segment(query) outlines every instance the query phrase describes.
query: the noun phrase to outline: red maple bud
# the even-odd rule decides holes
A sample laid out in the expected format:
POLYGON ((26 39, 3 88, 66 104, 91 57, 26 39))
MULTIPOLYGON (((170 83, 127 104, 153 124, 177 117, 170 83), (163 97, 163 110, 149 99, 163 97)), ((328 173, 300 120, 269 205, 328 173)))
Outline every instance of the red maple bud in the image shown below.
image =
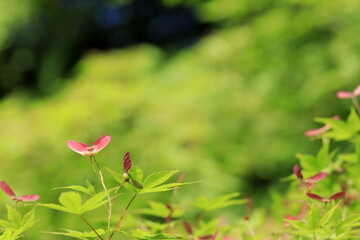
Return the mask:
POLYGON ((131 169, 132 165, 131 159, 130 157, 130 153, 128 152, 124 155, 123 160, 123 169, 124 171, 123 176, 124 180, 128 182, 135 187, 139 189, 143 189, 143 187, 141 183, 140 183, 132 177, 128 171, 131 169))
POLYGON ((130 157, 130 153, 128 152, 124 155, 123 160, 123 168, 125 173, 126 173, 131 169, 132 165, 131 159, 130 157))
POLYGON ((303 180, 303 176, 301 172, 300 166, 299 165, 295 165, 293 168, 293 171, 294 173, 301 182, 303 180))

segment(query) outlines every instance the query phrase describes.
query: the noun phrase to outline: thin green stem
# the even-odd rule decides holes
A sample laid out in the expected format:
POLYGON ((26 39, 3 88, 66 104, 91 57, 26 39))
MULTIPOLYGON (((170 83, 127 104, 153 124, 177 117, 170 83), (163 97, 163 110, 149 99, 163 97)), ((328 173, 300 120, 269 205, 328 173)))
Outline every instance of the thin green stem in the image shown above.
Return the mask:
POLYGON ((332 231, 334 232, 331 232, 327 238, 326 239, 326 240, 330 240, 332 235, 334 235, 335 234, 337 229, 336 228, 332 231))
POLYGON ((88 221, 81 215, 79 215, 80 217, 92 230, 101 240, 104 240, 100 235, 88 221))
MULTIPOLYGON (((104 187, 102 179, 102 175, 101 175, 97 172, 93 163, 94 163, 93 158, 94 160, 93 156, 90 156, 90 160, 92 168, 95 174, 96 174, 100 181, 103 187, 104 187)), ((109 209, 106 205, 105 203, 104 206, 105 207, 107 212, 109 213, 107 214, 110 214, 110 210, 109 209)), ((106 191, 106 188, 105 189, 106 191)))
POLYGON ((115 191, 115 193, 116 195, 117 191, 129 180, 124 180, 117 188, 115 191))
POLYGON ((117 191, 128 181, 126 180, 124 180, 117 188, 115 191, 115 196, 112 198, 111 205, 113 205, 115 200, 117 196, 116 195, 117 191))
POLYGON ((247 225, 250 235, 253 239, 256 239, 256 236, 254 231, 252 227, 248 221, 247 220, 247 225))
MULTIPOLYGON (((174 201, 179 207, 182 211, 184 213, 183 217, 186 221, 188 219, 187 212, 184 208, 180 203, 178 196, 178 188, 174 188, 173 191, 173 197, 174 201)), ((178 182, 182 181, 178 179, 178 181, 176 182, 178 182)))
MULTIPOLYGON (((112 205, 111 198, 109 194, 109 193, 106 194, 108 201, 108 207, 106 207, 107 211, 108 211, 107 228, 107 238, 109 238, 110 230, 111 221, 112 213, 112 205)), ((94 156, 92 156, 92 159, 95 163, 98 169, 98 176, 102 186, 105 191, 107 191, 106 185, 105 184, 103 175, 99 165, 96 160, 94 156)))
POLYGON ((204 217, 205 213, 205 211, 202 211, 195 223, 194 226, 197 227, 204 217))
POLYGON ((132 203, 136 197, 138 193, 135 193, 135 194, 131 199, 125 208, 122 214, 113 231, 111 234, 109 239, 107 240, 111 240, 116 231, 119 227, 123 219, 124 218, 127 211, 132 203))

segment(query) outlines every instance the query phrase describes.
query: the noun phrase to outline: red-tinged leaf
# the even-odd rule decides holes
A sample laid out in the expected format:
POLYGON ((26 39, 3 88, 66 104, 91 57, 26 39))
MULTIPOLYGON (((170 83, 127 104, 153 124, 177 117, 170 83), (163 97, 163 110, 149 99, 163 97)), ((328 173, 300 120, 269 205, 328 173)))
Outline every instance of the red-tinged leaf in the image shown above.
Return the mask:
POLYGON ((307 203, 303 203, 298 215, 296 216, 296 220, 298 220, 305 216, 308 209, 308 207, 307 203))
POLYGON ((38 195, 26 195, 22 196, 18 198, 17 197, 17 201, 22 201, 27 202, 36 201, 41 197, 38 195))
POLYGON ((5 183, 7 182, 1 181, 0 183, 0 187, 4 192, 6 194, 12 198, 13 199, 15 198, 15 194, 11 188, 5 183))
POLYGON ((108 145, 111 140, 111 137, 107 135, 105 135, 101 137, 96 140, 93 145, 94 149, 94 153, 97 153, 98 152, 108 145))
POLYGON ((335 200, 341 198, 343 198, 344 197, 346 193, 344 192, 340 192, 336 193, 329 198, 331 200, 335 200))
POLYGON ((303 176, 301 172, 300 166, 299 165, 295 165, 293 168, 293 171, 294 173, 301 182, 303 180, 303 176))
POLYGON ((216 240, 216 238, 218 234, 218 229, 217 229, 214 234, 212 240, 216 240))
POLYGON ((130 157, 130 153, 128 152, 124 155, 123 160, 123 168, 125 173, 126 171, 126 173, 131 169, 132 165, 131 159, 130 157))
POLYGON ((310 183, 314 183, 319 181, 325 178, 326 178, 327 174, 326 172, 320 172, 311 177, 305 180, 306 182, 310 183))
POLYGON ((170 222, 172 218, 172 213, 173 215, 174 210, 171 205, 172 204, 166 204, 167 209, 169 209, 169 214, 166 218, 166 222, 170 222))
POLYGON ((337 98, 343 99, 347 98, 351 98, 353 97, 353 93, 345 91, 338 91, 336 94, 337 98))
POLYGON ((197 238, 200 240, 209 240, 214 239, 213 236, 214 235, 204 235, 206 236, 201 236, 197 238))
POLYGON ((86 155, 86 154, 88 151, 89 146, 83 143, 72 141, 74 140, 71 140, 67 141, 67 144, 70 149, 82 155, 86 155))
MULTIPOLYGON (((297 220, 296 217, 289 215, 284 218, 287 220, 297 220)), ((284 225, 285 227, 289 227, 290 226, 290 222, 286 221, 285 221, 284 225)))
POLYGON ((322 201, 326 201, 328 199, 325 199, 316 194, 314 194, 309 192, 308 191, 307 196, 316 200, 322 201))
POLYGON ((183 225, 187 233, 192 235, 193 233, 192 229, 190 225, 186 220, 185 222, 184 220, 183 225))
MULTIPOLYGON (((303 205, 302 205, 300 210, 297 216, 293 216, 289 215, 285 217, 285 219, 290 220, 299 220, 304 217, 307 211, 308 207, 307 203, 303 203, 303 205)), ((289 222, 285 222, 285 227, 289 227, 290 225, 290 223, 289 222)))
POLYGON ((289 215, 285 217, 285 219, 290 220, 298 220, 296 217, 295 215, 295 217, 290 215, 289 215))

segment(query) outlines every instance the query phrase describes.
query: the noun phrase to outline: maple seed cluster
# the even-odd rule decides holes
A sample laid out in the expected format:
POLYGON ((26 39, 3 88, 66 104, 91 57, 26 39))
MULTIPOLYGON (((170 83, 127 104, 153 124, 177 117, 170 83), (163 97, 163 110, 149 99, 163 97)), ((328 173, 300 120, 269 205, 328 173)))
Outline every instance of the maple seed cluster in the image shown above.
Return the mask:
POLYGON ((72 140, 68 140, 67 143, 68 147, 72 150, 82 155, 87 156, 92 156, 99 152, 101 150, 108 145, 111 140, 111 137, 107 135, 104 135, 96 140, 93 144, 92 146, 88 146, 87 144, 79 142, 76 142, 72 140))
MULTIPOLYGON (((70 149, 84 156, 89 156, 91 160, 93 156, 108 145, 111 141, 111 137, 107 135, 104 135, 99 138, 94 142, 92 146, 88 146, 87 144, 79 142, 76 142, 72 140, 67 141, 67 144, 70 149)), ((123 177, 125 182, 128 182, 136 188, 141 189, 143 189, 143 187, 140 183, 135 180, 129 172, 132 166, 130 154, 128 151, 124 156, 123 159, 123 171, 124 169, 123 177)))
MULTIPOLYGON (((300 186, 306 188, 307 191, 306 195, 310 198, 326 203, 330 202, 334 200, 342 198, 345 196, 345 192, 339 192, 334 194, 329 198, 324 198, 316 194, 310 192, 316 182, 320 181, 327 177, 328 174, 325 172, 320 172, 311 177, 304 179, 304 178, 299 165, 295 165, 293 168, 293 172, 296 176, 300 183, 300 186)), ((294 216, 289 215, 285 216, 285 219, 290 220, 299 220, 303 218, 306 214, 308 209, 308 205, 305 201, 302 205, 298 215, 294 216)), ((290 223, 289 222, 285 222, 285 227, 289 227, 290 223)))
POLYGON ((301 186, 305 186, 308 190, 307 195, 308 197, 324 202, 331 202, 329 201, 334 200, 345 197, 345 192, 339 192, 334 194, 329 198, 328 199, 320 197, 319 195, 310 192, 314 184, 315 183, 327 177, 327 173, 323 172, 320 172, 309 178, 305 179, 303 177, 300 167, 296 164, 293 168, 294 173, 297 177, 301 184, 301 186))

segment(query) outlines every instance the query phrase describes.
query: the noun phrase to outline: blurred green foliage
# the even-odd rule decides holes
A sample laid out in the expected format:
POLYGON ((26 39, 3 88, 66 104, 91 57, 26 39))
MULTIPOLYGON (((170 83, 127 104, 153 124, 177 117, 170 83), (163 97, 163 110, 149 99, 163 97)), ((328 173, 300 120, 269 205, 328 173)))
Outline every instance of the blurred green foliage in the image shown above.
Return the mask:
MULTIPOLYGON (((85 177, 91 179, 91 170, 87 161, 74 153, 66 147, 65 141, 70 139, 90 143, 103 134, 108 134, 114 137, 109 147, 98 154, 98 160, 103 165, 121 170, 121 158, 126 151, 131 151, 135 163, 148 172, 172 169, 178 169, 186 174, 187 181, 206 179, 196 190, 188 188, 189 195, 184 198, 194 199, 201 195, 215 195, 221 192, 240 191, 253 194, 261 190, 264 184, 276 182, 278 178, 288 174, 295 161, 295 152, 312 152, 317 146, 303 136, 303 131, 318 126, 311 121, 316 116, 326 117, 347 112, 347 102, 335 99, 335 92, 342 88, 350 90, 359 83, 360 50, 358 42, 360 35, 359 2, 354 0, 338 1, 297 1, 293 0, 271 1, 257 1, 215 0, 211 1, 188 1, 197 11, 200 17, 215 24, 217 28, 193 47, 170 54, 150 45, 141 45, 126 49, 103 52, 92 51, 79 62, 75 76, 53 95, 47 98, 35 98, 22 91, 14 91, 0 102, 0 127, 1 179, 8 181, 19 194, 38 193, 44 202, 55 201, 58 192, 48 190, 55 187, 74 184, 82 184, 85 177)), ((13 28, 27 20, 32 8, 26 4, 0 0, 0 9, 7 8, 6 14, 0 14, 0 48, 4 48, 13 28)), ((63 220, 55 215, 48 215, 42 224, 56 225, 63 220)))
POLYGON ((9 41, 11 41, 12 33, 15 29, 23 24, 30 19, 30 16, 33 9, 32 5, 32 1, 27 1, 25 2, 16 0, 14 1, 6 1, 2 0, 0 3, 0 9, 2 9, 0 16, 0 51, 8 45, 9 41))

